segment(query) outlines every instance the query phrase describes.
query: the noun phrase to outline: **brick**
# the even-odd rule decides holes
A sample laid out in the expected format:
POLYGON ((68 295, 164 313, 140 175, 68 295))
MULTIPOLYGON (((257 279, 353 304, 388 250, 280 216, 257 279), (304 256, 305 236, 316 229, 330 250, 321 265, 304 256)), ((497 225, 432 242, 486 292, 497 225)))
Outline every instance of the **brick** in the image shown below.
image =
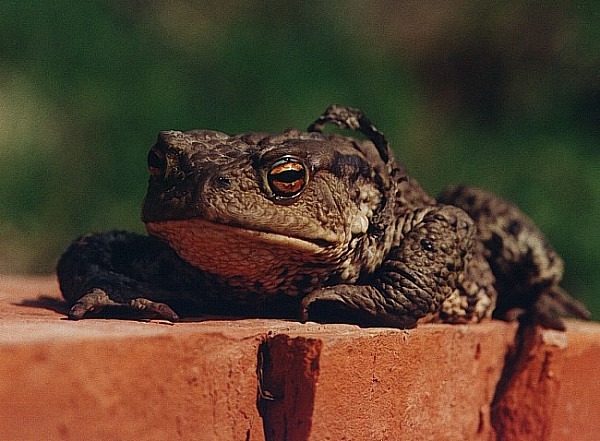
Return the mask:
POLYGON ((598 439, 600 431, 600 325, 596 323, 589 323, 570 321, 568 325, 567 339, 568 349, 562 352, 561 357, 556 366, 550 368, 556 370, 555 375, 559 378, 560 387, 555 400, 555 406, 551 416, 550 441, 567 440, 594 441, 598 439))
POLYGON ((498 390, 498 396, 493 408, 494 425, 499 439, 510 441, 515 440, 597 440, 600 432, 600 378, 597 371, 600 366, 600 328, 599 324, 568 321, 566 333, 538 328, 527 328, 520 337, 520 344, 509 359, 503 381, 498 390))
POLYGON ((321 354, 322 340, 314 338, 297 337, 293 338, 286 334, 279 334, 268 339, 261 347, 258 366, 260 390, 258 406, 264 421, 264 431, 266 440, 304 441, 311 435, 314 406, 314 400, 319 372, 319 361, 321 354))
MULTIPOLYGON (((264 338, 265 321, 250 321, 241 326, 238 322, 183 323, 172 326, 161 324, 119 320, 87 320, 73 322, 50 310, 33 306, 38 295, 57 297, 57 289, 54 280, 3 279, 0 294, 0 397, 0 428, 3 440, 78 440, 82 439, 149 440, 183 439, 192 440, 263 440, 262 422, 256 407, 256 357, 258 346, 264 338), (27 308, 14 303, 19 299, 26 300, 27 308)), ((41 305, 50 304, 47 299, 39 301, 41 305)))
POLYGON ((317 362, 307 363, 307 377, 316 377, 310 435, 303 439, 318 440, 385 440, 408 439, 455 440, 490 439, 492 432, 489 413, 496 385, 501 375, 505 356, 513 340, 516 325, 498 322, 474 326, 427 325, 408 331, 385 329, 333 329, 329 326, 298 334, 291 333, 287 338, 307 340, 310 347, 315 347, 314 339, 318 336, 321 345, 317 362), (309 367, 317 364, 319 368, 316 376, 309 367))
POLYGON ((409 331, 379 328, 363 329, 348 325, 325 325, 279 320, 230 320, 219 318, 168 325, 161 321, 144 321, 93 319, 74 322, 65 319, 65 311, 54 278, 0 277, 0 428, 4 440, 146 439, 243 440, 424 440, 597 439, 600 417, 598 367, 600 363, 600 324, 569 321, 567 334, 534 328, 523 331, 519 345, 515 345, 517 324, 490 322, 477 325, 425 325, 409 331))

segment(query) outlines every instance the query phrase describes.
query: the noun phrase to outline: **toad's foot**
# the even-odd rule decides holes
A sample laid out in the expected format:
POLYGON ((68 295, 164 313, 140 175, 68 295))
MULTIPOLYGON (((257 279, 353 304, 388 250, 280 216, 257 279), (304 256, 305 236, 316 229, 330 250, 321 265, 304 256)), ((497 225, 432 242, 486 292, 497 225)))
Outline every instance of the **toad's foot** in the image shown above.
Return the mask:
POLYGON ((584 305, 572 297, 560 287, 556 286, 540 295, 533 305, 529 314, 534 323, 538 323, 545 327, 560 330, 565 330, 565 325, 561 317, 572 317, 584 320, 590 320, 591 315, 584 305))
POLYGON ((98 288, 94 288, 74 303, 69 312, 68 317, 72 320, 79 320, 89 313, 99 314, 105 307, 110 306, 124 307, 139 311, 143 311, 154 317, 165 319, 171 321, 178 321, 179 317, 169 306, 163 303, 155 302, 142 297, 134 298, 122 303, 112 300, 104 290, 98 288))

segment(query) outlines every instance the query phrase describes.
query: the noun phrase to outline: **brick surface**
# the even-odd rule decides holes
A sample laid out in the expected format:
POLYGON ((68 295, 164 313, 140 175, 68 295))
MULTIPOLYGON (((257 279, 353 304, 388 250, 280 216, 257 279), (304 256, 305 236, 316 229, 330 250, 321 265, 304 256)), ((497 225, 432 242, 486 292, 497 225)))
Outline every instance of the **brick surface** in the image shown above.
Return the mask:
POLYGON ((520 343, 509 361, 503 382, 499 388, 498 397, 492 413, 498 438, 506 441, 529 440, 597 440, 600 433, 600 377, 597 372, 600 367, 600 326, 596 324, 569 321, 567 333, 531 327, 521 334, 520 343))
POLYGON ((554 409, 550 417, 551 422, 549 432, 551 441, 566 440, 595 441, 600 438, 600 324, 594 323, 570 322, 568 326, 567 339, 567 344, 555 366, 551 366, 548 375, 556 375, 560 382, 560 387, 554 402, 554 409))
POLYGON ((408 331, 378 328, 362 329, 347 325, 304 324, 280 320, 224 320, 191 321, 169 325, 164 322, 96 319, 68 322, 54 278, 0 277, 0 413, 0 432, 5 440, 77 440, 81 439, 126 440, 192 439, 197 440, 457 440, 496 439, 495 426, 501 439, 596 439, 600 420, 598 367, 600 363, 600 324, 569 322, 567 334, 537 329, 530 330, 519 350, 513 345, 517 326, 496 321, 473 326, 427 325, 408 331), (496 398, 493 422, 490 411, 501 375, 502 394, 496 398), (508 353, 513 354, 508 368, 504 365, 508 353))
MULTIPOLYGON (((309 440, 467 440, 490 439, 492 432, 489 416, 495 388, 503 368, 504 358, 513 340, 516 327, 507 323, 493 322, 476 326, 427 325, 408 331, 386 330, 354 330, 346 334, 326 335, 320 333, 322 344, 309 440)), ((302 338, 315 338, 311 332, 303 332, 302 338)))
MULTIPOLYGON (((0 431, 4 440, 140 440, 188 439, 193 440, 262 440, 262 421, 256 409, 256 354, 266 326, 260 321, 241 324, 234 322, 181 323, 170 327, 164 324, 117 320, 86 320, 75 322, 64 320, 64 316, 44 307, 35 307, 35 299, 40 295, 56 299, 57 289, 53 280, 3 279, 0 294, 0 397, 0 431)), ((46 299, 39 301, 39 305, 54 305, 46 299)))

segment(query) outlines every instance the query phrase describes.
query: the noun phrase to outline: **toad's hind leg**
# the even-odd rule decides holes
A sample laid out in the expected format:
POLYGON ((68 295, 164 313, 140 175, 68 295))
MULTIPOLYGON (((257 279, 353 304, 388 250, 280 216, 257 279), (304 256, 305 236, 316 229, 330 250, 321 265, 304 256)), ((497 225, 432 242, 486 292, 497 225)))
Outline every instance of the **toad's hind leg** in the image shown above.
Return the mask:
POLYGON ((466 211, 475 222, 478 230, 478 236, 485 249, 485 255, 495 276, 498 296, 494 317, 504 319, 508 318, 510 312, 518 309, 525 310, 535 322, 554 329, 564 329, 564 324, 559 316, 568 315, 588 320, 590 315, 583 305, 569 295, 558 286, 563 274, 563 262, 533 222, 515 206, 490 193, 477 189, 463 186, 449 189, 439 197, 439 202, 457 206, 466 211))

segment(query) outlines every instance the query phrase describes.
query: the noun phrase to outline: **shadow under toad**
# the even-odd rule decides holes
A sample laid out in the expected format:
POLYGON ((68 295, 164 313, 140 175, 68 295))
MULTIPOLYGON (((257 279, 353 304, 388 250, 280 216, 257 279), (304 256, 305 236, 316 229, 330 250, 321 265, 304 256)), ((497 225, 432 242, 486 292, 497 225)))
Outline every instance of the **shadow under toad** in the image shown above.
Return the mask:
POLYGON ((68 315, 69 308, 66 302, 62 299, 50 296, 42 295, 34 299, 24 299, 21 301, 13 304, 13 305, 34 308, 50 310, 66 316, 68 315))
MULTIPOLYGON (((151 321, 164 321, 151 314, 141 311, 133 310, 125 306, 107 306, 101 311, 92 314, 86 315, 85 319, 109 319, 146 322, 151 321)), ((231 321, 258 318, 276 318, 271 315, 233 314, 207 314, 200 311, 187 305, 187 308, 177 308, 181 315, 179 322, 231 321)), ((62 319, 67 321, 70 308, 69 304, 63 299, 46 295, 41 295, 33 299, 24 299, 19 302, 12 303, 16 306, 49 310, 57 313, 63 315, 62 319)), ((294 322, 298 321, 288 317, 277 317, 277 319, 294 322)))

